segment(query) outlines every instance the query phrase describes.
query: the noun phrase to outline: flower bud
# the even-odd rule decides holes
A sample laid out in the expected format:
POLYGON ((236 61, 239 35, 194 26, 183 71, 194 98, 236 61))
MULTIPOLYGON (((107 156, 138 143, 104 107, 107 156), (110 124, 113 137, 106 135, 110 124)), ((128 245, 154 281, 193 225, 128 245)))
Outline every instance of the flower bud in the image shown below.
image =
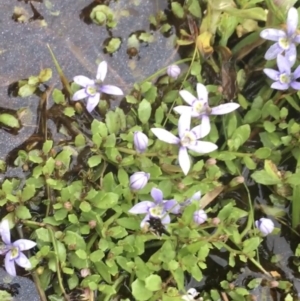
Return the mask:
POLYGON ((81 276, 82 277, 84 278, 91 274, 91 272, 89 268, 83 268, 83 270, 82 268, 80 272, 81 276))
POLYGON ((220 218, 216 217, 212 219, 212 224, 218 226, 216 225, 220 224, 221 221, 220 218))
POLYGON ((137 152, 142 153, 147 149, 148 145, 148 137, 143 133, 139 131, 135 131, 137 132, 134 132, 134 137, 133 139, 135 148, 137 152))
POLYGON ((198 224, 199 225, 204 223, 207 219, 207 215, 204 210, 200 209, 202 210, 199 210, 195 211, 193 216, 194 222, 198 224))
POLYGON ((181 71, 180 68, 176 65, 171 65, 167 68, 167 72, 168 76, 174 79, 178 79, 176 78, 180 75, 181 71))
POLYGON ((135 172, 130 178, 130 188, 134 190, 139 190, 145 187, 148 182, 149 178, 150 178, 150 174, 149 173, 141 172, 135 172))
POLYGON ((259 220, 255 221, 255 225, 263 235, 264 236, 265 236, 271 233, 274 229, 274 224, 272 220, 267 218, 260 218, 259 220))
POLYGON ((243 183, 244 183, 245 180, 243 176, 239 176, 234 178, 230 181, 229 186, 231 187, 235 187, 243 183))

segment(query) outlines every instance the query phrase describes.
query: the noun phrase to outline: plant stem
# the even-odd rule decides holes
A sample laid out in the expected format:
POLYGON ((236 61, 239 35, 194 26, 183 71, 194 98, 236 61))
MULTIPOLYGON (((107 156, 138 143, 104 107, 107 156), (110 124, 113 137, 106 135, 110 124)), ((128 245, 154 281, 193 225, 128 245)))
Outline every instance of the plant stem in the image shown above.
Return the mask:
MULTIPOLYGON (((149 81, 158 76, 164 72, 165 72, 168 67, 167 65, 166 67, 164 67, 148 77, 140 83, 140 85, 144 83, 145 82, 149 81)), ((189 58, 187 58, 185 59, 179 60, 173 63, 174 64, 178 65, 179 64, 191 61, 193 59, 189 58)))
POLYGON ((70 300, 64 288, 63 282, 60 270, 60 266, 58 254, 58 249, 56 244, 56 240, 52 229, 50 226, 46 226, 50 234, 55 255, 56 263, 57 274, 59 286, 63 294, 66 301, 70 301, 70 300))

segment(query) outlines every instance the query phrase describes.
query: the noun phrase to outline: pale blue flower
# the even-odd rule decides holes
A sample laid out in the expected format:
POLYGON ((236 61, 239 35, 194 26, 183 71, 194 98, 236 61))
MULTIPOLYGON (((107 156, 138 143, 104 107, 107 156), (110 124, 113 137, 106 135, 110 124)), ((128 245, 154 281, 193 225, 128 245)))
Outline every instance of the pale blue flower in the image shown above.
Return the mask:
POLYGON ((21 252, 30 249, 36 246, 36 243, 30 240, 24 239, 20 239, 12 243, 11 242, 11 238, 9 225, 8 220, 4 219, 0 225, 0 233, 2 240, 4 244, 0 250, 0 255, 5 255, 5 268, 7 272, 12 276, 16 276, 16 272, 15 263, 24 268, 31 268, 31 264, 27 257, 21 252))
POLYGON ((151 193, 152 199, 153 197, 154 202, 150 201, 143 201, 133 206, 129 211, 129 213, 136 214, 146 214, 144 218, 141 223, 141 228, 143 228, 150 217, 157 218, 161 219, 162 223, 166 224, 170 223, 170 218, 169 213, 178 214, 180 211, 180 207, 176 200, 163 200, 163 194, 161 190, 156 188, 152 188, 151 193))
POLYGON ((263 236, 265 236, 273 232, 274 228, 274 224, 272 220, 268 218, 260 218, 259 220, 255 221, 255 225, 259 230, 261 232, 263 236))
POLYGON ((202 154, 208 153, 213 151, 219 148, 215 144, 211 142, 201 141, 196 141, 199 139, 204 137, 207 133, 202 130, 202 125, 199 125, 191 129, 190 128, 191 121, 191 117, 190 113, 185 113, 180 116, 178 123, 178 130, 179 138, 173 134, 164 129, 158 128, 152 128, 151 130, 158 139, 167 143, 179 145, 179 153, 178 158, 179 164, 185 175, 188 174, 191 165, 188 153, 188 149, 196 152, 202 154))
POLYGON ((167 72, 168 76, 174 79, 177 79, 181 72, 180 68, 178 67, 180 66, 175 65, 171 65, 167 68, 167 72))
POLYGON ((148 138, 143 132, 139 131, 135 131, 134 134, 133 140, 135 148, 137 152, 142 153, 146 150, 148 146, 148 142, 149 140, 148 138))
POLYGON ((291 7, 288 12, 286 26, 286 30, 276 29, 266 29, 261 31, 260 36, 265 39, 277 42, 271 46, 267 51, 265 55, 265 60, 271 60, 276 58, 280 54, 284 52, 291 66, 293 66, 296 60, 297 53, 295 44, 300 44, 300 36, 297 32, 298 20, 298 13, 296 8, 291 7))
POLYGON ((271 88, 279 90, 286 90, 290 87, 294 88, 296 90, 300 90, 300 82, 297 82, 297 80, 300 76, 300 67, 299 65, 293 73, 291 71, 291 67, 287 58, 280 54, 277 57, 277 64, 279 71, 268 68, 263 69, 264 73, 270 78, 275 81, 271 86, 271 88))
POLYGON ((150 174, 142 171, 140 172, 135 172, 132 176, 131 174, 130 181, 130 188, 134 190, 139 190, 145 187, 148 182, 149 178, 150 178, 150 174))
POLYGON ((215 107, 209 107, 208 100, 208 92, 206 88, 203 84, 199 83, 197 85, 197 98, 187 90, 183 90, 179 91, 179 93, 186 103, 191 106, 185 106, 181 105, 174 108, 174 111, 180 114, 189 113, 192 117, 196 117, 201 118, 202 132, 203 137, 209 134, 211 129, 209 115, 223 115, 231 112, 235 110, 241 106, 237 103, 233 102, 219 105, 215 107))
POLYGON ((76 76, 73 78, 74 82, 84 88, 74 93, 72 100, 76 101, 82 99, 87 98, 87 105, 86 107, 89 113, 97 106, 100 100, 100 93, 104 93, 114 95, 124 95, 121 89, 115 86, 111 85, 104 85, 103 82, 106 76, 107 72, 107 63, 104 61, 99 64, 97 72, 96 79, 94 80, 82 75, 76 76))
POLYGON ((193 218, 194 222, 198 224, 199 225, 204 223, 207 219, 207 215, 205 211, 201 209, 196 211, 195 211, 193 215, 193 218))

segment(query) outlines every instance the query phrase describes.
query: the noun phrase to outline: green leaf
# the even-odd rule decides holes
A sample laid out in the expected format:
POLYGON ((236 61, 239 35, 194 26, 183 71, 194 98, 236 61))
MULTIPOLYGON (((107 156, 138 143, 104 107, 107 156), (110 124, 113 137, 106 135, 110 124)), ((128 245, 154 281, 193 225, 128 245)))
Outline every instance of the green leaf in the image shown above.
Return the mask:
POLYGON ((262 171, 255 171, 251 176, 252 179, 257 183, 265 185, 271 185, 280 184, 281 182, 281 181, 278 177, 274 177, 266 172, 265 170, 260 170, 262 171))
POLYGON ((139 105, 138 110, 138 114, 139 120, 140 120, 142 124, 146 124, 148 121, 151 115, 152 107, 151 109, 151 104, 145 99, 143 99, 139 105))
POLYGON ((100 155, 95 155, 91 157, 88 160, 88 166, 92 168, 99 165, 101 163, 102 159, 100 155))
POLYGON ((149 290, 150 291, 156 291, 160 290, 162 286, 162 282, 161 278, 157 275, 149 275, 145 280, 145 288, 149 290))
POLYGON ((64 114, 65 115, 69 117, 71 117, 75 115, 75 109, 72 107, 66 107, 63 112, 64 114))
POLYGON ((79 258, 84 260, 87 259, 87 254, 84 250, 80 249, 75 252, 75 253, 79 258))
POLYGON ((52 70, 49 68, 48 68, 41 70, 41 71, 38 77, 39 77, 39 81, 42 82, 42 83, 47 81, 52 78, 52 70))
POLYGON ((16 117, 12 115, 7 113, 2 113, 4 114, 0 114, 0 123, 4 124, 4 125, 9 127, 12 128, 20 128, 20 126, 21 126, 19 121, 16 117))
POLYGON ((184 12, 183 8, 179 2, 172 2, 171 4, 171 8, 174 15, 179 18, 181 19, 184 18, 184 12))
POLYGON ((115 52, 120 48, 121 44, 121 39, 119 38, 111 38, 108 43, 105 47, 106 51, 109 53, 113 53, 115 52))
POLYGON ((113 133, 117 134, 120 130, 120 124, 118 119, 118 115, 114 112, 113 111, 109 111, 106 115, 106 120, 105 118, 107 128, 109 133, 111 134, 113 133))
POLYGON ((44 154, 48 154, 51 149, 53 145, 53 141, 51 140, 46 140, 43 145, 43 148, 42 149, 44 154))
POLYGON ((248 239, 243 242, 243 253, 248 254, 257 249, 260 244, 261 240, 259 237, 253 237, 248 239))
POLYGON ((22 206, 18 206, 15 210, 16 216, 20 219, 30 219, 32 217, 29 210, 26 206, 20 205, 22 206))
POLYGON ((259 159, 265 159, 269 157, 270 156, 272 152, 270 148, 266 147, 264 147, 257 149, 254 153, 255 157, 257 157, 259 159))
POLYGON ((231 151, 237 151, 239 148, 241 146, 248 140, 250 136, 251 130, 250 126, 247 124, 239 127, 234 131, 232 136, 227 142, 228 146, 231 151))
POLYGON ((35 186, 33 185, 26 185, 23 190, 22 193, 22 201, 25 202, 30 199, 35 195, 35 186))
POLYGON ((195 17, 197 18, 201 18, 201 10, 199 2, 199 0, 188 0, 187 3, 189 12, 195 17))
POLYGON ((54 102, 57 104, 65 104, 66 100, 65 102, 65 97, 61 90, 59 90, 55 88, 52 93, 52 97, 54 102))
POLYGON ((138 279, 136 279, 132 284, 132 293, 134 297, 137 301, 145 301, 152 297, 152 292, 146 288, 145 283, 142 281, 138 279))
POLYGON ((19 96, 24 98, 29 96, 33 95, 37 87, 36 86, 28 85, 30 84, 27 84, 23 85, 23 86, 19 88, 18 93, 19 96))

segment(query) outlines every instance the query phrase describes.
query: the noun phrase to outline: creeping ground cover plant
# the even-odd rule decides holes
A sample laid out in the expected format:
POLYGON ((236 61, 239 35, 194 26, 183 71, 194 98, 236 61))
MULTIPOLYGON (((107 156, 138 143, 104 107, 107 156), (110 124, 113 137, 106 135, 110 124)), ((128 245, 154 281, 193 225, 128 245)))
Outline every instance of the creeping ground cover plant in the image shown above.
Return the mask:
MULTIPOLYGON (((42 301, 86 300, 93 301, 150 301, 211 300, 215 301, 280 300, 299 300, 300 212, 300 76, 298 15, 300 2, 295 0, 177 1, 166 1, 167 9, 149 17, 151 31, 137 31, 130 39, 136 38, 140 44, 151 48, 151 40, 172 38, 180 59, 171 56, 161 69, 128 86, 116 77, 112 62, 119 53, 126 53, 128 44, 119 42, 117 53, 101 52, 101 59, 91 58, 97 69, 95 80, 81 74, 66 78, 63 65, 47 45, 61 83, 46 84, 31 77, 18 81, 19 96, 26 97, 33 94, 41 98, 41 116, 36 133, 41 135, 36 143, 20 146, 1 167, 4 174, 0 190, 1 228, 0 262, 10 278, 21 276, 29 277, 34 281, 42 301), (22 172, 22 177, 12 177, 9 171, 14 168, 22 172)), ((106 27, 110 39, 114 37, 120 19, 128 17, 129 10, 121 13, 111 8, 114 2, 108 1, 91 7, 89 26, 106 27)), ((11 113, 0 114, 0 122, 19 131, 22 121, 22 111, 15 116, 11 113)), ((130 56, 130 68, 140 59, 130 56)), ((40 72, 52 75, 51 68, 40 72)))

